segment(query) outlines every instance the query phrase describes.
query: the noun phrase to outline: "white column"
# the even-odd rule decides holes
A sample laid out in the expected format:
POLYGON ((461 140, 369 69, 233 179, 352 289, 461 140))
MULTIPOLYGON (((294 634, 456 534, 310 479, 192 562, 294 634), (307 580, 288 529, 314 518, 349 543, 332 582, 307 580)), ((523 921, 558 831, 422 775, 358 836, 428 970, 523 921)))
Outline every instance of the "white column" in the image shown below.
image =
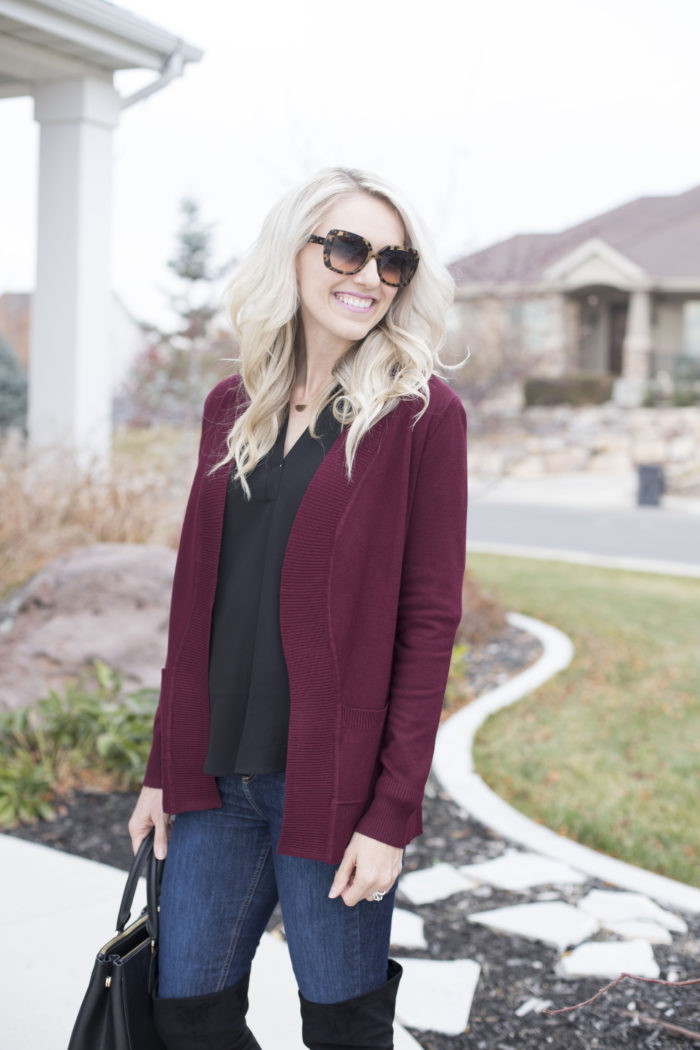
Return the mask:
POLYGON ((651 297, 647 290, 635 290, 630 293, 630 297, 625 335, 623 346, 623 378, 636 384, 646 384, 649 378, 652 345, 651 324, 651 297))
POLYGON ((108 460, 110 439, 110 373, 108 357, 108 331, 110 311, 110 234, 113 130, 119 119, 119 96, 110 81, 86 76, 38 85, 35 94, 35 117, 40 124, 40 153, 37 284, 33 306, 30 360, 29 425, 30 442, 34 448, 59 445, 74 449, 83 463, 108 460))

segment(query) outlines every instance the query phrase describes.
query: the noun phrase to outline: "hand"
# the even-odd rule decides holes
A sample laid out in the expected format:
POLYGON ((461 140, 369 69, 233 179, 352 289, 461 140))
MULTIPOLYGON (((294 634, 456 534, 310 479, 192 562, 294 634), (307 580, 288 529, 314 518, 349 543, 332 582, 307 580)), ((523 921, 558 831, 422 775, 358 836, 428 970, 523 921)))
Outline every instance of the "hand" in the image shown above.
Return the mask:
POLYGON ((159 859, 165 859, 170 831, 167 815, 163 811, 163 789, 144 786, 142 789, 128 824, 128 828, 134 854, 143 840, 153 827, 155 828, 154 854, 159 859))
POLYGON ((329 895, 331 899, 341 896, 347 906, 352 907, 363 899, 371 900, 374 891, 387 892, 392 888, 402 869, 403 857, 403 850, 355 832, 348 845, 339 868, 336 873, 329 895))

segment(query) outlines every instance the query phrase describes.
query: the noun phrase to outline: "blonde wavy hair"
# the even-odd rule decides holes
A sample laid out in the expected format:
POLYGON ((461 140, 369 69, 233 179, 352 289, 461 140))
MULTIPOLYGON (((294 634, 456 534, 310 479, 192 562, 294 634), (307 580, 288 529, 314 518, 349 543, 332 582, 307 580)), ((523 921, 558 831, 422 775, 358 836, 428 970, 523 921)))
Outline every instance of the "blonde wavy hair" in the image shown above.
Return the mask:
POLYGON ((310 431, 313 436, 320 412, 332 400, 334 417, 349 428, 346 440, 346 467, 349 480, 358 445, 368 430, 402 400, 416 397, 424 402, 413 422, 417 421, 429 405, 429 377, 438 370, 459 367, 441 362, 439 355, 446 341, 446 314, 454 295, 454 284, 445 267, 437 260, 418 218, 403 197, 380 177, 355 169, 328 168, 285 196, 268 214, 259 237, 229 285, 227 296, 234 331, 240 342, 239 369, 248 398, 245 410, 238 416, 227 437, 228 454, 212 469, 216 470, 235 459, 235 475, 249 500, 251 494, 246 478, 274 444, 283 425, 295 377, 295 349, 299 304, 295 267, 296 258, 335 201, 360 191, 384 202, 396 212, 405 229, 405 246, 418 249, 420 263, 411 284, 399 289, 382 321, 359 342, 352 345, 334 366, 331 379, 313 401, 310 431))

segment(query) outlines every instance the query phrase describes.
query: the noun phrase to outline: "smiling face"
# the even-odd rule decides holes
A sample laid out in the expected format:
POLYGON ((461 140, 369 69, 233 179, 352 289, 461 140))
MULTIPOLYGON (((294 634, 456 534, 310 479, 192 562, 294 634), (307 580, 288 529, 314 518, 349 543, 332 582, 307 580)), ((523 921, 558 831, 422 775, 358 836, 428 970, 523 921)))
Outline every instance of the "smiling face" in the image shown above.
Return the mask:
MULTIPOLYGON (((379 280, 375 258, 371 259, 358 273, 347 275, 335 273, 324 265, 323 248, 316 244, 306 244, 297 257, 296 272, 300 303, 300 316, 307 347, 312 344, 322 350, 342 354, 352 344, 361 340, 382 320, 399 289, 385 284, 379 280)), ((375 252, 388 245, 403 245, 405 240, 404 227, 396 212, 385 202, 359 191, 346 195, 332 204, 313 233, 324 238, 331 229, 339 229, 359 234, 370 242, 375 252)))

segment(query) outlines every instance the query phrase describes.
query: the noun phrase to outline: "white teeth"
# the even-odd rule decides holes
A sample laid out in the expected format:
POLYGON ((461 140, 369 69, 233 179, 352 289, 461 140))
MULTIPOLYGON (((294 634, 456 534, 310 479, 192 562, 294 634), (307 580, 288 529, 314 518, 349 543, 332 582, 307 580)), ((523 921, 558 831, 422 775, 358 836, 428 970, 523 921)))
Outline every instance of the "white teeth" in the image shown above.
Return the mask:
POLYGON ((367 309, 371 307, 373 300, 369 299, 356 297, 349 294, 342 294, 342 293, 335 296, 342 302, 353 307, 367 309))

